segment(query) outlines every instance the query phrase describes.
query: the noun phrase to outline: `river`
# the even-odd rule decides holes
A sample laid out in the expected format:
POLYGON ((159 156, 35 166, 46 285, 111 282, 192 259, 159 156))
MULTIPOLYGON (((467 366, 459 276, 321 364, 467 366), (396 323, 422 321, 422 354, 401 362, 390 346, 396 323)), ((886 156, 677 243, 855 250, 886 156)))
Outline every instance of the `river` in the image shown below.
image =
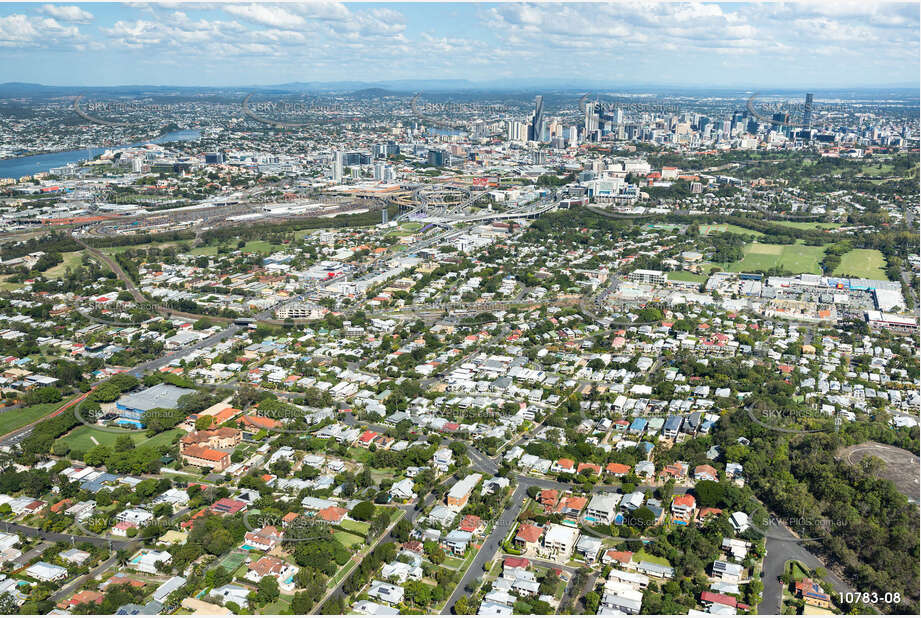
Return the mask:
POLYGON ((18 178, 45 171, 71 163, 79 162, 87 159, 89 153, 90 158, 103 153, 107 150, 130 147, 135 147, 150 143, 159 144, 174 141, 189 141, 197 139, 202 135, 198 130, 181 130, 164 134, 156 138, 125 145, 100 147, 21 157, 0 160, 0 178, 18 178))

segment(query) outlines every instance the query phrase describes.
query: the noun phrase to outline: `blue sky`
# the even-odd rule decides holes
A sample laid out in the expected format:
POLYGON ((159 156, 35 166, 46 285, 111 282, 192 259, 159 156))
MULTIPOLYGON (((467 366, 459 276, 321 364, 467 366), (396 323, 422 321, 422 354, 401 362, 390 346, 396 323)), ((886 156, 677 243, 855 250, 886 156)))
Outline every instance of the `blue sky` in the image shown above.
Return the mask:
POLYGON ((720 87, 850 87, 919 84, 919 4, 878 4, 867 1, 796 4, 677 3, 539 4, 338 3, 328 2, 290 3, 0 3, 0 80, 75 86, 137 84, 224 86, 270 84, 300 81, 435 79, 502 80, 540 78, 605 81, 612 84, 720 87))

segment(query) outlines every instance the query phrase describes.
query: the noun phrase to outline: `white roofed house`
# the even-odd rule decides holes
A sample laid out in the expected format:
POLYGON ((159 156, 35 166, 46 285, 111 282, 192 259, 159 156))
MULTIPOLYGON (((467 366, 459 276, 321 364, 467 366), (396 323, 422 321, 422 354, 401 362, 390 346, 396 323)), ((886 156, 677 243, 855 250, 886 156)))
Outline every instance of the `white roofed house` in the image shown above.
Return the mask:
POLYGON ((543 546, 545 554, 554 557, 567 558, 571 555, 574 548, 579 537, 579 533, 578 529, 568 526, 556 524, 550 524, 545 533, 543 546))
POLYGON ((413 480, 406 478, 399 481, 392 486, 390 490, 390 493, 394 500, 405 502, 414 500, 417 497, 413 490, 414 488, 413 480))
POLYGON ((453 456, 453 452, 447 448, 440 448, 433 454, 433 467, 437 470, 444 473, 448 471, 449 467, 454 463, 453 456))
POLYGON ((614 520, 621 497, 619 494, 594 494, 585 511, 585 515, 594 519, 595 523, 600 522, 609 524, 614 520))
POLYGON ((66 568, 42 561, 39 561, 29 567, 24 571, 26 575, 40 581, 55 581, 63 579, 67 577, 68 572, 66 568))

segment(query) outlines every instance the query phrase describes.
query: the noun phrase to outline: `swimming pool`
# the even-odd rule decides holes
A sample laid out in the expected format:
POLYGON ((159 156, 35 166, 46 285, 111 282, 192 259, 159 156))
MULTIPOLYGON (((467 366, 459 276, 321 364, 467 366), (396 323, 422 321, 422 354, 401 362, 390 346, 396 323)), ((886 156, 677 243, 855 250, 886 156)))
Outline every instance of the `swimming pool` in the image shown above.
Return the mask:
POLYGON ((585 516, 584 519, 587 522, 594 524, 597 520, 592 516, 585 516))

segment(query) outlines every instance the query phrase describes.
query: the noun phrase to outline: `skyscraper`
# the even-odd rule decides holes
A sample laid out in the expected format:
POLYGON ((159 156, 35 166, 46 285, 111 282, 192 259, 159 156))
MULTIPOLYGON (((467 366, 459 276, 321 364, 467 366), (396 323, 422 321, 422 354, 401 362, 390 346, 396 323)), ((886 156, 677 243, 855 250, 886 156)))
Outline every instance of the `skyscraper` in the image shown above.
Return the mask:
POLYGON ((544 124, 542 95, 537 95, 535 101, 535 110, 528 133, 528 137, 529 141, 539 141, 542 137, 544 124))
POLYGON ((807 93, 805 98, 805 102, 803 116, 803 120, 804 128, 807 130, 811 129, 812 120, 813 104, 813 93, 807 93))
POLYGON ((593 135, 599 128, 599 118, 596 112, 596 102, 587 102, 585 108, 584 131, 585 141, 592 141, 593 135))
POLYGON ((334 156, 333 167, 332 174, 334 182, 342 182, 344 170, 343 151, 335 151, 334 156))

